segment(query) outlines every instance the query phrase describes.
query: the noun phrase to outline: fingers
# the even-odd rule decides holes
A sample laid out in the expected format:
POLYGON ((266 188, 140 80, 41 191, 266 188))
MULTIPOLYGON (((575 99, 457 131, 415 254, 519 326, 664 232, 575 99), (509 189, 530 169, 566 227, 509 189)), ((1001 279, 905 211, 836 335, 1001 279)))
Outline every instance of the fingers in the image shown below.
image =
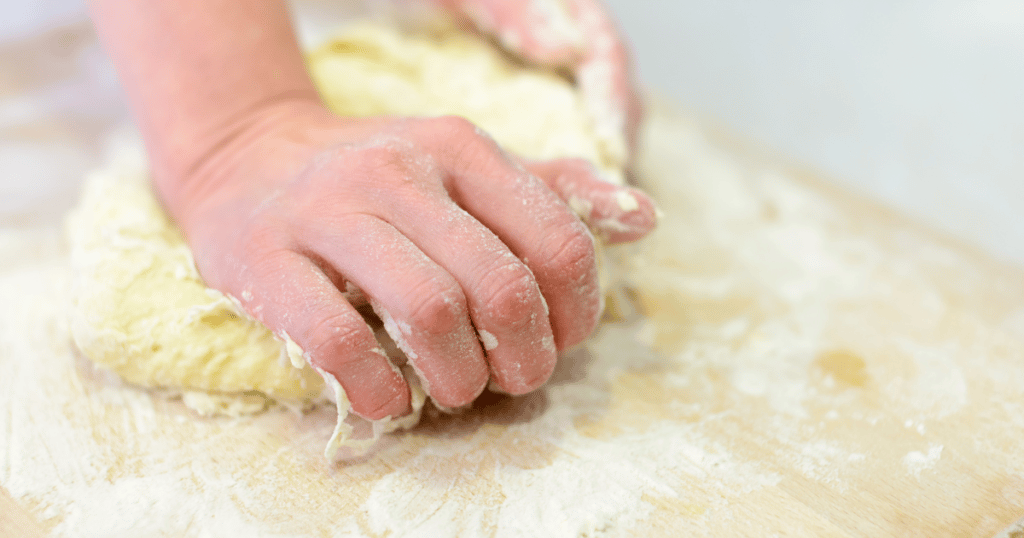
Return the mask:
POLYGON ((360 416, 373 420, 406 414, 410 411, 409 389, 404 379, 383 354, 369 327, 333 284, 309 258, 288 250, 261 253, 258 262, 245 271, 243 290, 237 294, 244 307, 277 334, 289 336, 304 350, 310 363, 337 378, 351 402, 353 411, 360 416))
POLYGON ((489 375, 487 364, 470 320, 466 298, 459 283, 443 268, 428 257, 396 229, 378 218, 362 214, 348 214, 329 220, 319 220, 313 225, 299 231, 305 245, 357 286, 367 295, 391 336, 406 354, 435 401, 446 407, 459 407, 470 403, 485 388, 489 375))
POLYGON ((506 49, 533 63, 550 66, 565 66, 571 68, 597 130, 597 136, 605 142, 607 152, 620 162, 626 163, 635 148, 643 112, 641 100, 636 90, 629 53, 621 34, 607 10, 598 0, 534 0, 527 2, 515 0, 441 0, 443 5, 467 16, 480 31, 495 36, 506 49))
MULTIPOLYGON (((444 170, 450 167, 436 158, 439 152, 481 139, 474 125, 459 118, 405 121, 406 132, 435 146, 418 150, 426 154, 412 154, 409 146, 393 142, 386 148, 363 149, 359 155, 347 154, 337 160, 349 166, 361 161, 361 173, 348 172, 349 200, 378 197, 381 191, 389 194, 368 210, 386 220, 389 226, 373 243, 382 245, 405 244, 405 250, 394 254, 402 262, 384 263, 382 258, 370 260, 364 265, 373 268, 396 266, 412 268, 426 264, 432 267, 419 273, 405 289, 414 289, 417 281, 430 282, 436 296, 451 295, 450 305, 459 305, 460 328, 442 327, 446 333, 458 330, 474 344, 473 350, 455 349, 435 353, 433 360, 421 358, 418 367, 426 370, 425 359, 460 375, 465 366, 445 362, 444 354, 457 353, 459 358, 479 357, 501 389, 518 395, 538 388, 551 374, 557 359, 552 328, 542 291, 529 267, 494 233, 450 199, 444 184, 444 170)), ((317 246, 318 251, 338 250, 336 267, 379 303, 387 303, 387 309, 396 320, 402 302, 426 300, 396 295, 389 303, 385 298, 386 290, 374 291, 370 282, 365 284, 358 278, 358 261, 341 260, 356 254, 352 246, 341 247, 345 239, 326 237, 317 246)), ((445 405, 456 406, 458 398, 443 399, 442 381, 428 380, 431 395, 445 405)), ((346 225, 329 223, 321 228, 346 230, 346 234, 365 235, 374 231, 352 226, 351 219, 346 225)), ((395 288, 405 275, 388 276, 384 284, 395 288)), ((350 201, 338 200, 331 207, 355 210, 350 201)), ((407 351, 423 355, 416 342, 407 341, 407 351)), ((423 316, 419 325, 437 323, 428 316, 423 316)), ((487 140, 483 149, 489 152, 499 151, 487 140)), ((366 277, 380 279, 383 275, 375 272, 366 277)), ((487 381, 486 368, 480 380, 487 381)), ((321 230, 313 230, 313 234, 327 234, 321 230)), ((342 172, 326 172, 333 177, 342 172)), ((465 386, 462 390, 482 388, 465 386)), ((476 392, 462 396, 475 397, 476 392)))
POLYGON ((560 0, 523 1, 493 0, 444 0, 448 6, 470 18, 478 30, 495 36, 507 50, 520 55, 530 61, 545 65, 572 65, 578 61, 585 46, 585 37, 566 3, 560 0))
POLYGON ((595 125, 598 137, 606 142, 606 151, 625 164, 635 148, 642 114, 642 102, 636 91, 630 54, 620 32, 607 11, 597 0, 567 0, 574 17, 578 22, 587 44, 582 57, 575 65, 576 80, 595 125), (624 133, 627 145, 622 146, 618 141, 624 133))
POLYGON ((549 309, 549 318, 557 349, 563 349, 581 342, 595 327, 600 311, 600 298, 593 238, 585 226, 545 183, 517 165, 491 140, 482 135, 468 122, 459 118, 442 118, 428 126, 446 132, 445 136, 426 137, 442 167, 449 172, 448 190, 454 200, 494 233, 508 248, 530 268, 549 309))
POLYGON ((553 372, 557 359, 554 337, 541 289, 529 268, 493 233, 480 222, 450 200, 423 200, 411 207, 396 207, 398 215, 410 215, 413 210, 420 211, 415 220, 398 219, 395 225, 430 257, 446 269, 464 290, 471 317, 485 351, 493 380, 505 391, 511 394, 523 394, 540 387, 553 372))
POLYGON ((639 240, 657 227, 658 211, 651 198, 638 189, 615 185, 599 179, 595 168, 587 161, 580 159, 560 159, 562 160, 529 162, 524 165, 532 173, 544 180, 601 239, 608 243, 618 243, 639 240))
POLYGON ((640 125, 643 113, 642 103, 635 90, 630 69, 620 55, 612 52, 607 55, 592 55, 576 67, 576 79, 587 111, 594 123, 594 133, 604 146, 604 151, 616 162, 628 164, 637 145, 640 125))

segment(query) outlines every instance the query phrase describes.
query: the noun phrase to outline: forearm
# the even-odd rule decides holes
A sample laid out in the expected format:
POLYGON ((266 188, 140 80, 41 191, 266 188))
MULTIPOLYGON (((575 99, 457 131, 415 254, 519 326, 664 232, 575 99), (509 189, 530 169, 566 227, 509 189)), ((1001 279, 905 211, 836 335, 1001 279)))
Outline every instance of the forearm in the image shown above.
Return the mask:
POLYGON ((157 186, 171 206, 179 204, 181 185, 222 145, 259 115, 253 113, 276 103, 296 99, 316 100, 316 91, 306 71, 284 0, 90 0, 91 10, 100 35, 116 65, 133 112, 146 141, 157 186))

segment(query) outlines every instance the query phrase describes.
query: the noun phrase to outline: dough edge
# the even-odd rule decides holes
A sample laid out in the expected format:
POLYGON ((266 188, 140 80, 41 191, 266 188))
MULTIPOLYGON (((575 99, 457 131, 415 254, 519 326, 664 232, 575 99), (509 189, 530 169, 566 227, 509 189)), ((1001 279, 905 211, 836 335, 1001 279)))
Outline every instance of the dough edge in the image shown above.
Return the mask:
MULTIPOLYGON (((241 309, 236 300, 204 285, 179 231, 163 212, 150 187, 144 152, 137 140, 115 146, 108 166, 88 176, 81 202, 66 220, 73 270, 76 277, 71 322, 74 343, 98 366, 112 371, 130 383, 180 396, 187 406, 204 415, 241 415, 261 412, 275 403, 301 410, 333 400, 339 417, 324 454, 330 460, 344 449, 354 456, 367 452, 384 433, 416 425, 427 395, 409 367, 403 371, 412 389, 413 414, 371 422, 371 437, 355 439, 355 418, 345 391, 334 377, 309 366, 300 347, 286 334, 275 335, 241 309), (138 282, 150 282, 151 301, 123 301, 123 297, 147 292, 138 282), (174 298, 192 298, 179 305, 174 298)), ((601 153, 601 142, 587 126, 586 106, 572 88, 555 74, 518 69, 480 40, 449 30, 442 31, 440 41, 401 33, 391 27, 365 23, 352 27, 309 55, 310 69, 329 105, 342 114, 460 114, 481 125, 504 146, 531 158, 581 157, 595 162, 609 180, 621 184, 621 166, 601 153), (369 69, 361 75, 365 81, 393 77, 389 83, 416 87, 430 99, 445 99, 443 81, 434 71, 454 70, 485 81, 481 88, 471 88, 468 102, 478 105, 482 96, 543 95, 554 106, 540 115, 563 130, 556 136, 536 137, 537 130, 503 126, 500 114, 488 119, 485 104, 483 110, 438 110, 432 105, 408 112, 387 107, 411 102, 403 98, 367 106, 367 95, 385 95, 376 83, 364 88, 340 88, 353 77, 350 69, 369 69), (399 69, 389 74, 380 72, 381 64, 391 69, 399 59, 426 67, 419 77, 401 78, 415 72, 399 69), (345 59, 345 51, 378 56, 376 66, 365 58, 345 59)), ((602 264, 602 280, 607 281, 608 264, 602 264)))

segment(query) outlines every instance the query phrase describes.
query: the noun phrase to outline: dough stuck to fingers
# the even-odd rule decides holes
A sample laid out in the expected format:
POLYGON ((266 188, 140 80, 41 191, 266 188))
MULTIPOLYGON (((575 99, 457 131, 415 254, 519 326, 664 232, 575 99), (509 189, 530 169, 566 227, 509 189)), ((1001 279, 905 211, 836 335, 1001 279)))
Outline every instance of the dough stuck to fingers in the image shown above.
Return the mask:
MULTIPOLYGON (((354 424, 362 420, 352 414, 343 388, 329 375, 326 383, 306 361, 300 348, 285 334, 275 335, 241 310, 236 301, 203 284, 180 232, 166 216, 152 193, 142 151, 135 146, 122 148, 105 169, 89 176, 80 205, 67 220, 76 280, 72 325, 76 345, 94 362, 139 386, 181 392, 186 405, 206 414, 234 414, 260 411, 275 403, 302 409, 332 399, 338 407, 338 424, 326 450, 328 458, 343 448, 355 454, 367 451, 382 434, 416 424, 425 399, 421 384, 409 366, 401 370, 410 382, 413 413, 406 417, 373 421, 370 436, 356 439, 354 424)), ((393 115, 430 116, 451 114, 463 116, 491 135, 499 145, 530 160, 578 158, 592 162, 611 183, 622 184, 622 159, 597 135, 582 98, 565 80, 549 72, 528 69, 511 62, 484 41, 452 30, 435 30, 423 35, 407 35, 385 26, 364 24, 351 29, 309 55, 310 71, 329 106, 346 116, 393 115)), ((497 346, 492 333, 481 332, 485 350, 497 346)), ((405 357, 391 357, 402 364, 405 357)))

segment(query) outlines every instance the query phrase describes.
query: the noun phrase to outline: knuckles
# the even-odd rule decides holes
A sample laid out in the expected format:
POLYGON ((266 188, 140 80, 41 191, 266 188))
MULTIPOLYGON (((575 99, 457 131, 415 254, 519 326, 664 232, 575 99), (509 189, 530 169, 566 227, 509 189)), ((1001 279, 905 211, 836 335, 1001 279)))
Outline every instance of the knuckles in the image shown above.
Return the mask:
POLYGON ((394 123, 390 129, 362 143, 340 146, 320 153, 302 174, 303 178, 299 183, 301 204, 314 207, 349 205, 356 199, 380 201, 380 194, 385 191, 391 196, 415 198, 425 196, 435 196, 444 193, 444 182, 450 173, 468 169, 492 166, 503 154, 495 142, 472 122, 460 116, 439 116, 441 117, 405 119, 394 123), (446 173, 442 168, 456 168, 446 173))
POLYGON ((321 365, 332 359, 350 359, 361 356, 361 352, 373 347, 368 329, 362 319, 342 312, 332 312, 319 319, 309 326, 305 335, 305 339, 307 343, 307 351, 313 359, 321 365))
POLYGON ((523 264, 514 263, 490 272, 482 283, 481 288, 486 299, 483 305, 483 312, 487 319, 498 326, 514 329, 520 328, 529 323, 532 314, 541 300, 540 290, 532 274, 523 264))
POLYGON ((418 120, 422 123, 419 128, 423 129, 428 136, 437 137, 438 135, 447 141, 468 142, 480 137, 482 133, 475 124, 463 117, 454 115, 448 115, 418 120))
POLYGON ((237 247, 244 252, 249 253, 249 257, 259 260, 277 251, 284 249, 290 242, 288 229, 283 223, 263 212, 259 212, 246 221, 238 230, 237 247))
MULTIPOLYGON (((392 142, 383 141, 376 145, 365 146, 356 151, 352 151, 344 157, 344 161, 336 164, 354 170, 376 177, 382 176, 396 178, 406 181, 416 174, 417 151, 408 144, 397 140, 392 142)), ((344 177, 341 170, 337 170, 337 177, 344 177)))
POLYGON ((353 196, 353 190, 371 192, 385 187, 401 190, 413 184, 434 177, 436 173, 432 158, 407 141, 395 138, 379 140, 373 143, 350 147, 333 152, 323 163, 309 172, 308 181, 310 201, 316 204, 326 197, 344 200, 353 196))
POLYGON ((593 239, 582 223, 574 220, 553 234, 544 246, 541 258, 537 260, 539 269, 548 277, 561 281, 578 285, 584 285, 589 283, 583 281, 590 275, 595 274, 596 264, 596 253, 593 239))
POLYGON ((447 162, 458 171, 489 169, 494 170, 494 163, 507 160, 502 151, 489 135, 467 119, 459 116, 443 116, 421 120, 418 136, 426 146, 442 154, 447 162))
POLYGON ((425 281, 414 289, 406 296, 407 313, 404 319, 413 327, 431 335, 445 335, 456 331, 464 322, 467 316, 466 300, 455 282, 447 283, 441 282, 439 278, 425 281))

